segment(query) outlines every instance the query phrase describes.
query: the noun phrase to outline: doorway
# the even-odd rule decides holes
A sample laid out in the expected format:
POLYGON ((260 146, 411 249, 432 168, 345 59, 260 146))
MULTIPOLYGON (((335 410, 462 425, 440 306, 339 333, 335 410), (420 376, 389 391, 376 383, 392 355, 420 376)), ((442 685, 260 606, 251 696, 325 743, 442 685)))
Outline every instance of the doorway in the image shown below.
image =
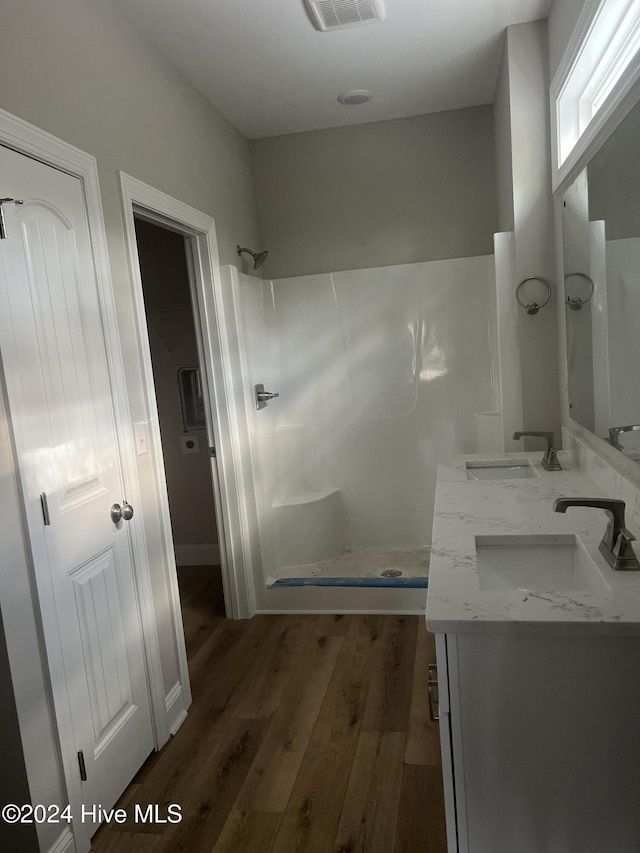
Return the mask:
POLYGON ((180 587, 197 588, 203 599, 202 606, 220 607, 221 587, 220 551, 210 453, 215 452, 208 439, 204 371, 200 363, 200 350, 195 323, 185 235, 134 215, 135 231, 162 449, 167 488, 172 536, 180 587))
MULTIPOLYGON (((140 359, 143 375, 144 408, 149 421, 138 425, 150 453, 163 558, 169 570, 167 579, 174 625, 182 622, 177 575, 170 567, 175 565, 172 523, 167 496, 166 477, 150 345, 151 334, 147 322, 136 230, 136 220, 143 220, 178 235, 183 242, 198 355, 199 378, 193 372, 185 379, 187 385, 196 390, 198 378, 202 386, 202 397, 192 393, 192 403, 198 398, 204 406, 207 443, 213 488, 219 557, 226 616, 235 619, 250 618, 256 610, 252 558, 253 533, 247 523, 245 480, 247 476, 246 445, 239 433, 237 380, 233 372, 235 315, 232 294, 223 291, 217 243, 215 221, 209 216, 122 172, 120 182, 140 359)), ((183 641, 177 651, 183 681, 188 680, 186 652, 183 641)))

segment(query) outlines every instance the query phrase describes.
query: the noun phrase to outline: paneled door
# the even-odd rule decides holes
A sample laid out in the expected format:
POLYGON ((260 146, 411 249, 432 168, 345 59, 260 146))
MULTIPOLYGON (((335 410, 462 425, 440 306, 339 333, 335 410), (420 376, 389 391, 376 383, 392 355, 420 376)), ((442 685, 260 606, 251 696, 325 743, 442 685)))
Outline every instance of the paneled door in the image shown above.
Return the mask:
POLYGON ((58 723, 68 733, 61 743, 73 742, 75 755, 64 755, 65 767, 83 780, 75 794, 84 805, 98 804, 110 809, 154 746, 129 527, 134 524, 123 490, 117 439, 118 427, 108 364, 109 352, 81 180, 0 145, 0 181, 4 238, 0 240, 0 349, 54 695, 58 723), (122 516, 112 506, 125 507, 122 516))

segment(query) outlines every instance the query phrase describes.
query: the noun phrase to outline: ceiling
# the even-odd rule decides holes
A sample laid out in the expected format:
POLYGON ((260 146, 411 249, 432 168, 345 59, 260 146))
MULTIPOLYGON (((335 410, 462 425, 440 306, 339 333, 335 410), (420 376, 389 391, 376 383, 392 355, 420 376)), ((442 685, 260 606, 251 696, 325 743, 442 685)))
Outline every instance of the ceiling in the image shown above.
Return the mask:
POLYGON ((492 103, 506 25, 546 18, 552 0, 384 0, 386 20, 342 30, 320 32, 313 27, 302 0, 110 0, 246 138, 257 138, 395 118, 492 103), (374 93, 373 101, 357 106, 345 106, 336 102, 339 94, 352 89, 368 89, 374 93))

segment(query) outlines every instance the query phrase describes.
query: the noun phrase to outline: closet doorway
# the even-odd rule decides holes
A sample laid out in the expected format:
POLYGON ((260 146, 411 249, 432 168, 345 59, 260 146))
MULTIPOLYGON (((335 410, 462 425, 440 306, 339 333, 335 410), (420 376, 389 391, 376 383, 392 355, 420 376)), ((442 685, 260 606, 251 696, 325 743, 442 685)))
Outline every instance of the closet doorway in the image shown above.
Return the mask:
POLYGON ((211 465, 213 449, 207 435, 205 386, 194 317, 186 241, 183 234, 135 215, 134 223, 155 392, 171 523, 171 529, 181 596, 188 595, 197 614, 201 607, 203 614, 224 615, 219 543, 211 465))
MULTIPOLYGON (((182 399, 177 377, 172 389, 186 418, 178 424, 180 449, 184 438, 188 457, 201 455, 207 460, 215 507, 215 523, 226 618, 248 619, 256 612, 253 575, 252 532, 247 525, 246 483, 249 472, 246 443, 239 429, 240 417, 237 401, 237 380, 233 367, 237 360, 233 295, 224 291, 221 275, 215 222, 212 217, 122 172, 119 175, 140 362, 142 367, 144 408, 148 422, 135 425, 148 445, 143 449, 137 447, 138 454, 149 451, 161 537, 159 558, 164 559, 170 569, 168 577, 172 616, 177 625, 182 619, 176 574, 173 524, 167 498, 166 469, 158 409, 150 340, 164 324, 147 316, 137 232, 150 224, 181 246, 179 276, 183 284, 168 283, 154 305, 160 309, 167 298, 178 307, 189 302, 198 358, 179 376, 183 384, 182 399), (203 405, 206 429, 200 433, 200 413, 203 405), (198 436, 198 453, 187 444, 198 436), (175 295, 174 290, 181 290, 183 295, 175 295)), ((209 512, 209 525, 197 542, 178 542, 185 545, 212 546, 213 528, 209 512)), ((186 651, 181 643, 178 651, 181 673, 187 678, 186 651)), ((197 559, 196 548, 182 550, 192 564, 197 559)), ((199 559, 210 560, 214 551, 204 549, 199 559)))

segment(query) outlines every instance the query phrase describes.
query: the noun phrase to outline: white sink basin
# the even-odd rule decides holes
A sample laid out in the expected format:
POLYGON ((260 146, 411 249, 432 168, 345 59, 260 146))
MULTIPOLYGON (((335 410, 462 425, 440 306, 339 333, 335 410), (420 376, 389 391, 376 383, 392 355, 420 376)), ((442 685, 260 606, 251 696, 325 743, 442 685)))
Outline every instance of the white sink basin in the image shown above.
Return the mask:
POLYGON ((611 590, 603 575, 578 538, 574 534, 534 535, 475 536, 480 590, 590 591, 602 593, 611 590))
POLYGON ((532 478, 537 476, 529 460, 525 459, 502 459, 465 462, 466 470, 468 480, 507 479, 517 479, 532 478))
POLYGON ((636 462, 640 461, 640 450, 633 448, 622 448, 622 452, 630 458, 636 462))

